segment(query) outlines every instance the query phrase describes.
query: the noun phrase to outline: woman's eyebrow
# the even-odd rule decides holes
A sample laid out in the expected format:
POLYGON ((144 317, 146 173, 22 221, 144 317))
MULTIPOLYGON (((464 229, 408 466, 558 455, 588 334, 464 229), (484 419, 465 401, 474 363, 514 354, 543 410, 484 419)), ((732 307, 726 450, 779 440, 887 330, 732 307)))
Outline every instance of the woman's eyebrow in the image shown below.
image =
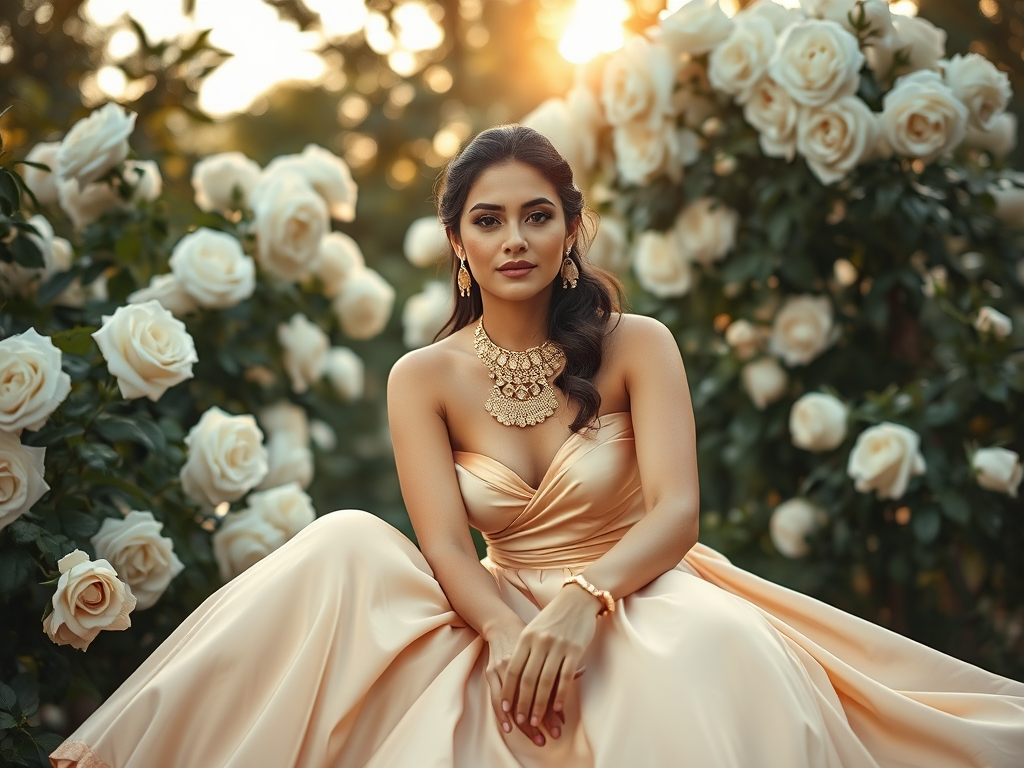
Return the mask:
MULTIPOLYGON (((504 211, 505 207, 501 205, 497 205, 488 203, 478 203, 470 209, 470 212, 478 209, 496 211, 504 211)), ((530 207, 541 204, 554 205, 551 201, 546 198, 540 197, 524 203, 521 207, 524 208, 530 207)))

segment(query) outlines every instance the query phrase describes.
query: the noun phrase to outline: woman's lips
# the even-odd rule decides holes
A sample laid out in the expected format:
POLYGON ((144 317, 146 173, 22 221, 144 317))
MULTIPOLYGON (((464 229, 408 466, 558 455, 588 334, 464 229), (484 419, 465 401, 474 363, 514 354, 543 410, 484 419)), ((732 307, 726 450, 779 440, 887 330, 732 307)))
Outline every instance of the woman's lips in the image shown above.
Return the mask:
POLYGON ((499 268, 498 271, 502 274, 506 276, 515 278, 527 275, 536 265, 523 261, 512 262, 499 268))

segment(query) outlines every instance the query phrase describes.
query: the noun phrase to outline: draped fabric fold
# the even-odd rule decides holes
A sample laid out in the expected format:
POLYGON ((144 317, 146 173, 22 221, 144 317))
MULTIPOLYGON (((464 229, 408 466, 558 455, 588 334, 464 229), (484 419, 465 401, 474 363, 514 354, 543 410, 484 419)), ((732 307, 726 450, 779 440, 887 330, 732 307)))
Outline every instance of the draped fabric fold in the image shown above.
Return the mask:
MULTIPOLYGON (((50 757, 54 768, 226 767, 409 768, 609 768, 688 765, 721 768, 1019 767, 1024 750, 1024 684, 1001 678, 737 568, 717 552, 697 544, 677 566, 619 602, 615 613, 601 619, 567 703, 564 735, 540 748, 520 733, 504 734, 494 716, 484 675, 485 643, 452 609, 421 553, 393 527, 364 511, 346 510, 322 516, 286 545, 217 591, 50 757)), ((470 522, 484 534, 488 547, 487 566, 505 602, 528 622, 556 595, 565 574, 576 573, 609 549, 645 513, 629 413, 607 414, 594 436, 570 436, 535 490, 494 459, 462 451, 453 455, 470 522)))

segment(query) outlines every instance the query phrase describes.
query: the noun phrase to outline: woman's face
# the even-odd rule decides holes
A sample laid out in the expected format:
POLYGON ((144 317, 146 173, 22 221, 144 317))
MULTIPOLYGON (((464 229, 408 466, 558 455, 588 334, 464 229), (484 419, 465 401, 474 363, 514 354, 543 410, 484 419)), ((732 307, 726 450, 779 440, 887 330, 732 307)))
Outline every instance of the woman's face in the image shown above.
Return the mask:
POLYGON ((549 289, 559 271, 566 250, 572 242, 573 232, 569 231, 560 199, 554 186, 536 169, 519 161, 491 166, 480 175, 469 191, 460 220, 460 236, 452 237, 457 257, 463 252, 473 279, 479 284, 481 291, 507 300, 523 300, 549 289))

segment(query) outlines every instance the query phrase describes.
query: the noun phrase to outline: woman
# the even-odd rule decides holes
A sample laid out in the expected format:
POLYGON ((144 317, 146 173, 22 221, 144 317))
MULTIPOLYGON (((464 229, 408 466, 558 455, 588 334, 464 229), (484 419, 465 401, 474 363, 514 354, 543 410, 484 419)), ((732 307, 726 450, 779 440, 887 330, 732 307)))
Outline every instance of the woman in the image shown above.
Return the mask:
POLYGON ((453 248, 456 308, 444 339, 400 359, 388 378, 389 417, 402 492, 423 553, 388 524, 363 511, 347 510, 323 516, 285 546, 213 594, 51 758, 54 766, 417 766, 595 766, 603 768, 676 766, 1017 766, 1024 752, 1024 684, 996 676, 744 572, 697 542, 698 500, 693 418, 682 361, 671 334, 657 321, 618 312, 615 285, 583 262, 582 197, 567 165, 544 137, 524 127, 505 126, 480 133, 449 166, 438 206, 453 248), (468 527, 484 533, 489 556, 478 562, 468 527))

